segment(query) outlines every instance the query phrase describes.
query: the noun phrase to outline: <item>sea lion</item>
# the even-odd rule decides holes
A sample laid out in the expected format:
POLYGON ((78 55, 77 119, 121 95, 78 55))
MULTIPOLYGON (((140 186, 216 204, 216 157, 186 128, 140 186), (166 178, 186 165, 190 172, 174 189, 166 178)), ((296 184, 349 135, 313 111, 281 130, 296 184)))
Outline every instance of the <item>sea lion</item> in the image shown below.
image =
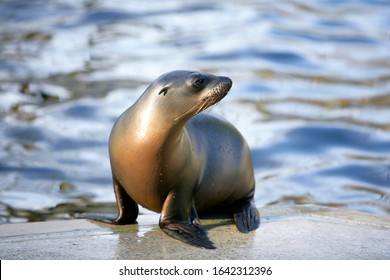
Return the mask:
POLYGON ((239 230, 244 233, 257 229, 260 223, 259 213, 254 203, 255 182, 251 155, 247 144, 243 137, 235 127, 220 117, 200 112, 221 100, 231 88, 232 82, 229 78, 205 73, 189 71, 174 71, 162 75, 149 86, 138 100, 121 115, 114 125, 109 140, 109 150, 115 194, 119 213, 116 219, 97 219, 116 224, 128 224, 135 223, 138 213, 138 204, 150 210, 161 213, 159 226, 166 234, 192 245, 211 249, 215 248, 200 225, 200 221, 197 212, 209 213, 216 209, 231 213, 239 230))

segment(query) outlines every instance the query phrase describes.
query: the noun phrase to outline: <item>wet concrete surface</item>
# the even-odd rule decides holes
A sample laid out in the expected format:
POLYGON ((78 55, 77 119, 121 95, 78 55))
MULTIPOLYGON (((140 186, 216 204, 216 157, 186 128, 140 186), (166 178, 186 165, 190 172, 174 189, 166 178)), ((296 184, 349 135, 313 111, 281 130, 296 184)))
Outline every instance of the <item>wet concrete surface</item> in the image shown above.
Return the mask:
POLYGON ((390 218, 358 212, 312 206, 276 206, 261 208, 262 224, 257 231, 247 234, 240 234, 231 220, 201 220, 211 239, 218 249, 209 250, 193 247, 166 236, 158 227, 158 215, 140 215, 137 225, 121 226, 111 226, 82 219, 78 220, 58 221, 0 225, 0 259, 109 259, 269 259, 295 260, 326 259, 390 259, 390 218))

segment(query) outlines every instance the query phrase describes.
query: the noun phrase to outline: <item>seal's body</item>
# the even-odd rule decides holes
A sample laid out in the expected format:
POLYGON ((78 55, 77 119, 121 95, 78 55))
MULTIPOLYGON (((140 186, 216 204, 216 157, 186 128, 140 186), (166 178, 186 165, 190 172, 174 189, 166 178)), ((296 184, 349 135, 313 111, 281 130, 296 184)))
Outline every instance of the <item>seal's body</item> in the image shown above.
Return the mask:
POLYGON ((244 233, 256 229, 260 222, 259 214, 253 202, 255 185, 251 155, 247 144, 242 136, 231 124, 219 117, 200 112, 222 99, 231 88, 232 83, 229 78, 216 76, 210 74, 186 71, 174 71, 163 75, 150 85, 139 99, 121 115, 115 124, 110 135, 109 150, 115 191, 119 212, 118 218, 110 222, 118 224, 134 223, 138 215, 138 204, 155 212, 161 212, 160 227, 165 233, 190 244, 206 248, 215 248, 201 228, 197 211, 207 212, 217 209, 233 214, 238 229, 244 233))

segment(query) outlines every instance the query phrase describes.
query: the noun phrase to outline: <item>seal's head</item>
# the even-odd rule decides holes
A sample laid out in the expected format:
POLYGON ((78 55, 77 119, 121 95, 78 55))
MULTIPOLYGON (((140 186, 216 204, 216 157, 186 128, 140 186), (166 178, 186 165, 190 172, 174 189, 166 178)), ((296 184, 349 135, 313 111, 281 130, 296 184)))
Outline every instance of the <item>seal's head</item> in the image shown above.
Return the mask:
POLYGON ((187 120, 196 114, 213 105, 222 99, 228 92, 232 85, 231 79, 227 77, 213 75, 206 73, 180 70, 174 71, 164 74, 158 78, 150 85, 146 91, 149 101, 152 100, 155 110, 169 114, 175 122, 178 122, 187 120))

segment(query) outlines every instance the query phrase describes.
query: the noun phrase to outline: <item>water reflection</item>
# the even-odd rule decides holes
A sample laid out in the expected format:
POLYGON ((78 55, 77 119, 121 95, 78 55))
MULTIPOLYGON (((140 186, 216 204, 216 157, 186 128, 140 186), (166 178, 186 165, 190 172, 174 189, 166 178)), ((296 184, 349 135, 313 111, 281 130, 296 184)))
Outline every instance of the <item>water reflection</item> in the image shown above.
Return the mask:
POLYGON ((390 6, 386 1, 183 1, 122 1, 78 0, 22 1, 15 0, 0 2, 0 216, 2 222, 14 222, 70 218, 84 212, 116 212, 107 148, 108 135, 114 121, 143 91, 150 82, 162 73, 176 69, 198 69, 232 77, 235 84, 228 96, 212 110, 233 122, 244 134, 252 149, 255 166, 257 188, 256 199, 259 205, 274 204, 312 204, 342 207, 385 215, 390 214, 390 121, 390 51, 389 22, 390 6))
POLYGON ((303 57, 295 53, 289 52, 272 52, 260 51, 248 49, 249 50, 237 50, 233 52, 225 53, 221 53, 209 55, 201 55, 197 57, 197 59, 204 60, 228 61, 241 60, 250 60, 259 59, 268 60, 274 63, 283 64, 289 67, 306 67, 310 68, 315 66, 310 63, 303 57))

